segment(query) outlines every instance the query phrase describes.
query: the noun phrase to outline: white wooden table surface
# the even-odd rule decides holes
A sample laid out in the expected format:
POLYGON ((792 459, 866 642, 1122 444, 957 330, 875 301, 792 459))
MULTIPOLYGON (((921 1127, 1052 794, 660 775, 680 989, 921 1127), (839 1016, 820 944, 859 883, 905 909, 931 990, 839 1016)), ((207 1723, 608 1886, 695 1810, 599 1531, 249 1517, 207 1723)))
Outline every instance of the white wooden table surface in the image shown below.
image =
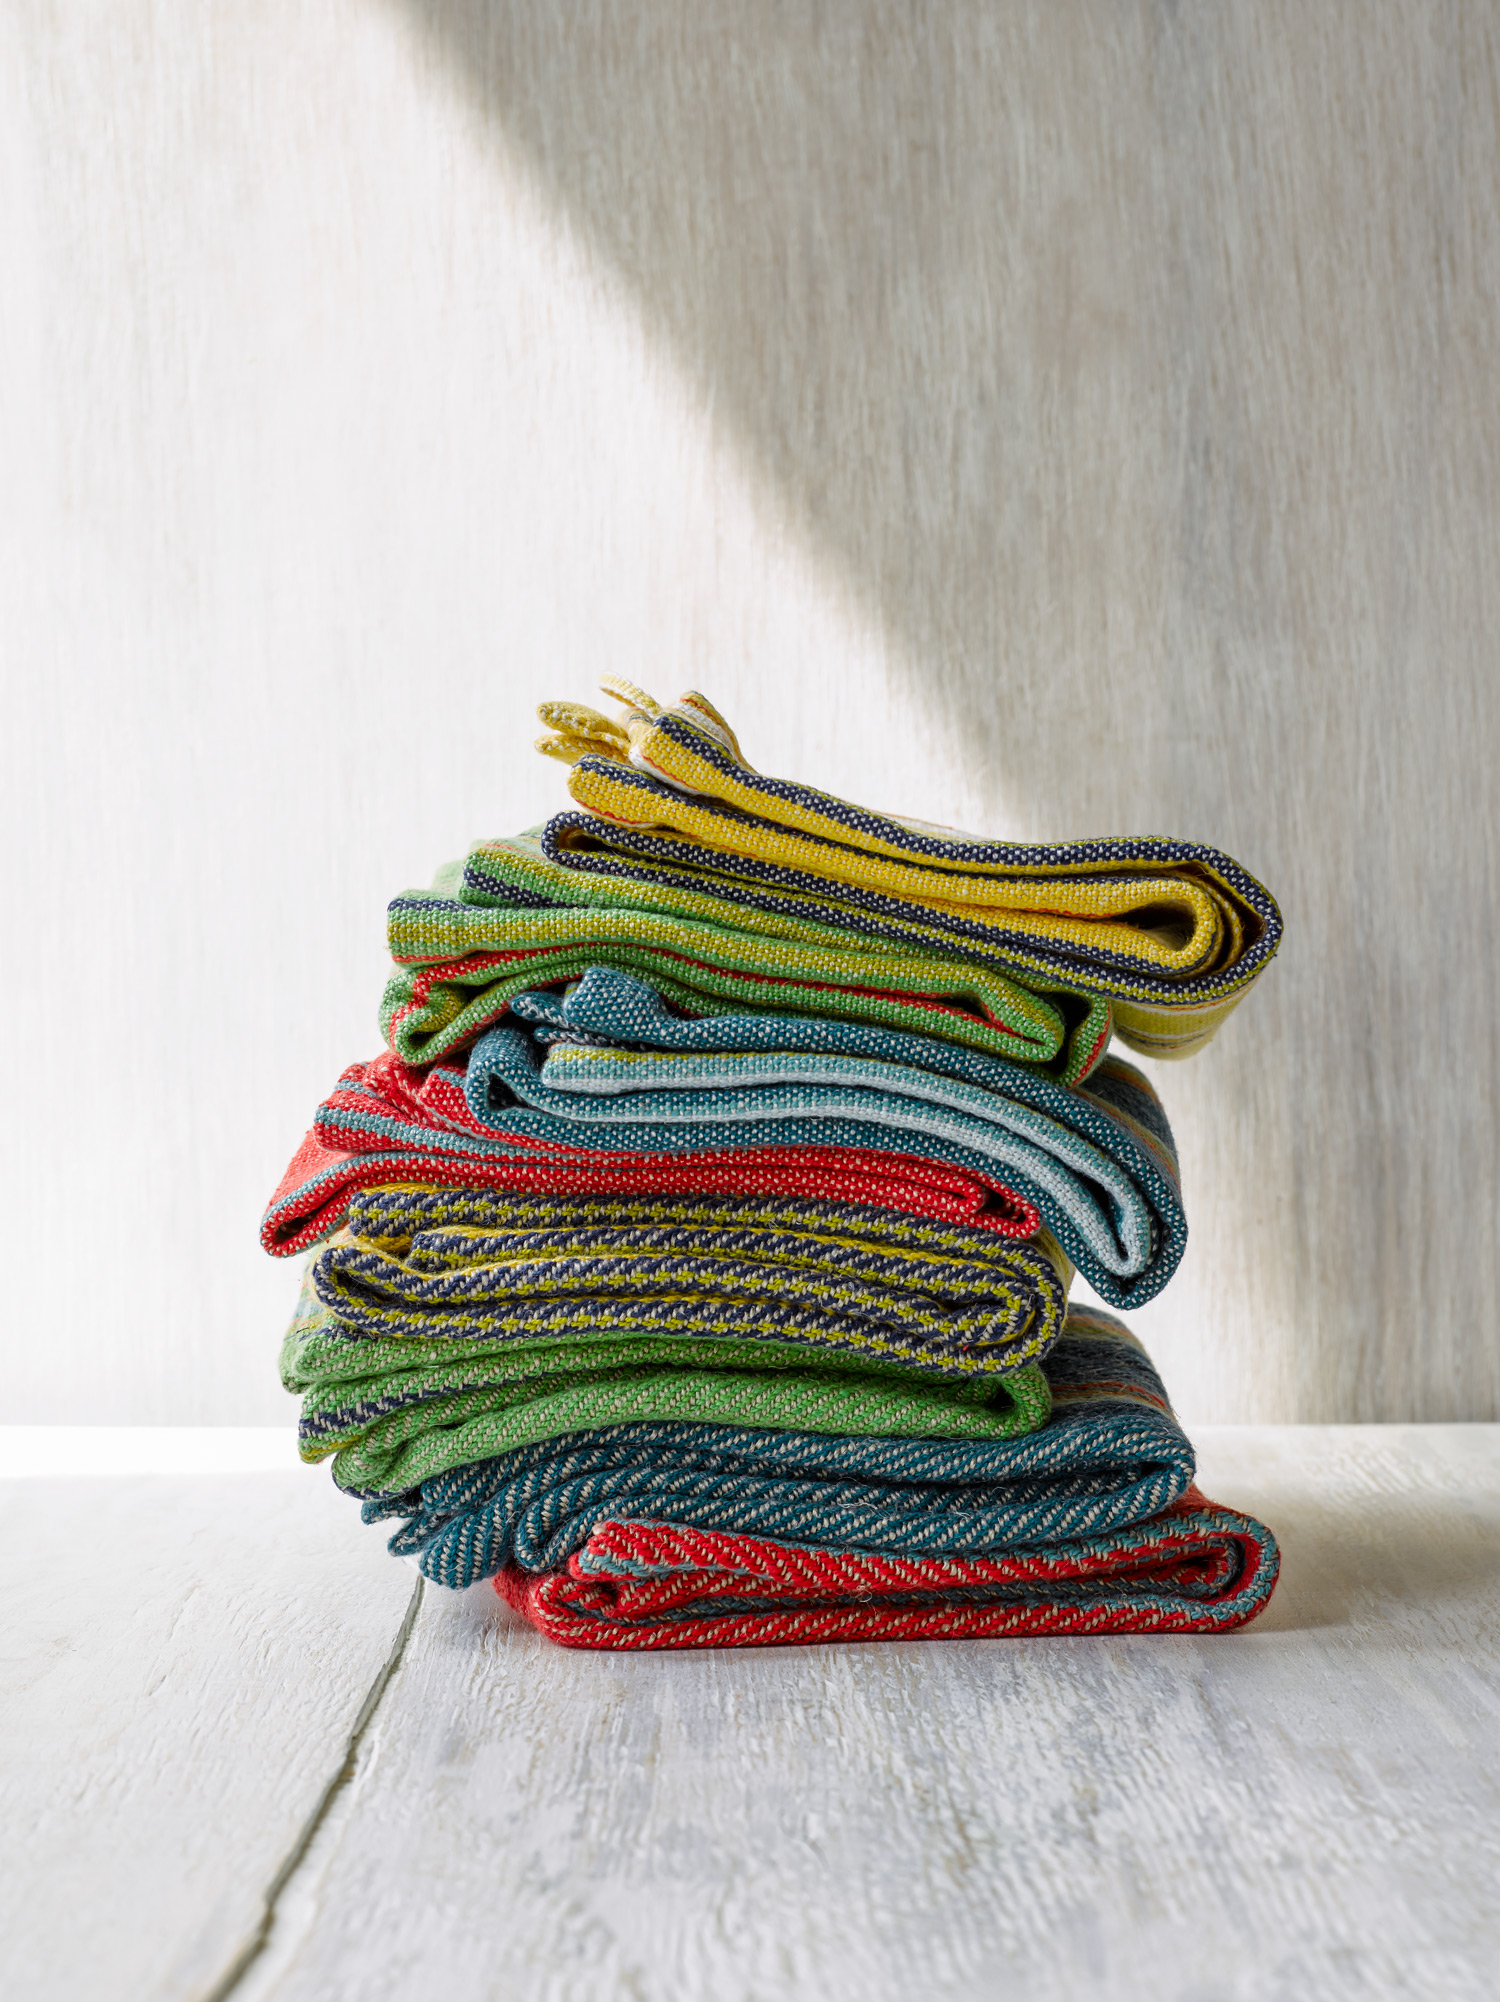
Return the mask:
MULTIPOLYGON (((321 1475, 292 1467, 239 1472, 5 1479, 5 1615, 0 1643, 0 1986, 8 2002, 253 2002, 514 2002, 678 2002, 905 2002, 905 1998, 1167 1998, 1167 2002, 1487 1997, 1500 1993, 1500 1426, 1223 1428, 1200 1437, 1204 1486, 1272 1523, 1284 1547, 1283 1583, 1269 1616, 1239 1637, 947 1643, 619 1658, 554 1650, 513 1619, 485 1587, 457 1596, 417 1584, 321 1475)), ((177 1435, 176 1465, 203 1461, 227 1435, 177 1435)))

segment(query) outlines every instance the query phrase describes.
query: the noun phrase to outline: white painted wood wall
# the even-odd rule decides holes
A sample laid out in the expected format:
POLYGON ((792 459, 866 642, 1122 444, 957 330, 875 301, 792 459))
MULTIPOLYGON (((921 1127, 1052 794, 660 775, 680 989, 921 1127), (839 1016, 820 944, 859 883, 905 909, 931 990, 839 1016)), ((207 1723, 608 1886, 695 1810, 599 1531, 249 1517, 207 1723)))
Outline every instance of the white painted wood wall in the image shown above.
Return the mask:
POLYGON ((530 705, 617 668, 666 695, 700 684, 731 713, 754 761, 913 813, 1023 836, 1159 830, 1222 843, 1275 887, 1289 920, 1284 957, 1210 1053, 1161 1077, 1182 1144, 1194 1243, 1172 1292, 1137 1319, 1193 1420, 1471 1419, 1500 1415, 1496 1301, 1496 782, 1500 729, 1500 13, 1486 0, 1221 5, 535 0, 15 0, 0 12, 0 618, 3 622, 8 1420, 257 1423, 285 1416, 271 1364, 293 1277, 258 1255, 255 1221, 317 1099, 347 1060, 374 1048, 384 900, 476 835, 533 823, 561 799, 561 776, 528 752, 530 705))

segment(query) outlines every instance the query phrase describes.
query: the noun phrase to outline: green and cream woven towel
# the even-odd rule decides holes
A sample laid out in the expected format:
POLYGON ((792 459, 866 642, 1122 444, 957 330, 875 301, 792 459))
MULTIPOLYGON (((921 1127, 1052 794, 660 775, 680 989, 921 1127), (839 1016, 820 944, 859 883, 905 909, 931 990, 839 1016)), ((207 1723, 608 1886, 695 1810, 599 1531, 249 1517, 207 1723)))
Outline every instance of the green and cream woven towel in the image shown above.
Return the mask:
POLYGON ((382 1000, 381 1025, 392 1052, 409 1064, 429 1064, 467 1046, 502 1016, 512 995, 580 977, 592 965, 629 972, 674 1005, 700 1015, 768 1008, 923 1033, 1042 1068, 1070 1083, 1080 1081, 1103 1058, 1112 1022, 1106 996, 1074 993, 1062 982, 958 957, 939 942, 869 937, 833 910, 760 909, 730 900, 684 877, 661 884, 591 875, 543 853, 539 833, 477 843, 464 864, 445 865, 429 890, 404 892, 389 904, 388 944, 396 966, 382 1000))
POLYGON ((619 722, 581 704, 548 703, 538 713, 552 731, 538 747, 572 765, 569 788, 582 812, 559 815, 543 831, 545 856, 582 876, 632 885, 641 897, 664 890, 709 893, 747 914, 778 915, 865 936, 885 950, 937 951, 980 962, 1042 991, 1064 986, 1109 999, 1121 1038, 1146 1054, 1189 1055, 1209 1039, 1276 951, 1281 917, 1269 892, 1232 859, 1209 847, 1156 837, 1029 845, 993 842, 858 807, 804 785, 762 776, 746 763, 732 729, 708 700, 694 691, 666 710, 632 684, 609 677, 602 686, 626 705, 619 722))
POLYGON ((492 1251, 489 1275, 539 1274, 531 1294, 456 1309, 454 1331, 372 1333, 385 1311, 361 1300, 359 1327, 324 1302, 349 1297, 351 1264, 328 1252, 330 1285, 320 1290, 315 1261, 281 1353, 285 1387, 302 1396, 301 1454, 310 1461, 333 1455, 338 1483, 363 1493, 403 1491, 444 1470, 564 1434, 641 1421, 769 1428, 839 1436, 918 1436, 978 1440, 1016 1437, 1045 1423, 1051 1406, 1047 1378, 1034 1360, 997 1369, 978 1355, 959 1373, 913 1369, 882 1324, 837 1319, 826 1304, 838 1288, 800 1285, 821 1269, 846 1279, 842 1305, 886 1268, 896 1289, 880 1310, 887 1317, 1008 1292, 1018 1319, 1033 1311, 1031 1354, 1050 1347, 1062 1321, 1062 1287, 1035 1245, 1009 1247, 989 1232, 848 1205, 739 1197, 541 1199, 452 1189, 388 1188, 355 1197, 356 1238, 345 1239, 391 1269, 425 1244, 438 1254, 463 1231, 492 1251), (612 1242, 628 1260, 641 1246, 701 1248, 693 1290, 628 1298, 620 1281, 599 1276, 591 1255, 612 1242), (758 1283, 767 1308, 758 1318, 740 1312, 758 1283), (1028 1302, 1026 1273, 1042 1282, 1028 1302))

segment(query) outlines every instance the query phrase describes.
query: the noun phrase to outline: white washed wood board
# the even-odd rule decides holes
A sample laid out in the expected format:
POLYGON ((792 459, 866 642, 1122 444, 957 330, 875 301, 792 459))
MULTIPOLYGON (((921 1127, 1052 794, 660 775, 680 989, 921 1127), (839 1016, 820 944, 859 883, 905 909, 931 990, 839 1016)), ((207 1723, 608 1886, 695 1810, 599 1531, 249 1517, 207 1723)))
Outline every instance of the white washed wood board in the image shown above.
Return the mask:
MULTIPOLYGON (((1263 1997, 1487 1999, 1500 1946, 1500 1427, 1223 1429, 1204 1436, 1201 1477, 1211 1493, 1269 1519, 1284 1544, 1285 1580, 1267 1618, 1239 1637, 915 1644, 620 1658, 555 1650, 513 1619, 485 1586, 457 1596, 429 1588, 343 1786, 278 1899, 267 1945, 232 1988, 234 2002, 531 2002, 824 2002, 1009 2002, 1262 2002, 1263 1997)), ((8 1998, 204 2002, 241 1951, 270 1878, 341 1759, 358 1702, 395 1643, 413 1579, 341 1503, 318 1509, 293 1475, 223 1482, 28 1484, 40 1498, 10 1549, 12 1623, 0 1707, 7 1748, 8 1998), (54 1611, 60 1560, 91 1534, 104 1568, 54 1611)))
POLYGON ((11 2002, 179 2002, 201 1997, 257 1934, 267 1887, 339 1768, 362 1702, 388 1656, 412 1590, 412 1576, 358 1530, 327 1480, 306 1470, 226 1476, 0 1480, 5 1545, 0 1569, 0 1992, 11 2002))
POLYGON ((531 705, 617 669, 664 695, 702 684, 736 721, 754 762, 911 813, 1008 835, 1172 832, 1226 846, 1279 892, 1290 928, 1283 958, 1208 1054, 1159 1074, 1181 1143, 1193 1239, 1180 1278, 1140 1320, 1182 1409, 1197 1420, 1500 1418, 1496 1201, 1500 1172, 1496 746, 1500 741, 1500 14, 1490 0, 1238 0, 744 5, 744 0, 260 0, 18 0, 0 12, 0 347, 0 622, 6 634, 3 820, 5 925, 33 976, 9 982, 7 1214, 32 1251, 11 1280, 18 1326, 67 1323, 66 1340, 18 1344, 8 1418, 62 1423, 284 1420, 268 1358, 293 1282, 257 1254, 252 1225, 319 1100, 347 1061, 374 1051, 384 901, 477 835, 534 823, 563 800, 561 774, 529 752, 531 705), (73 1198, 80 1146, 111 1193, 80 1233, 73 1198))

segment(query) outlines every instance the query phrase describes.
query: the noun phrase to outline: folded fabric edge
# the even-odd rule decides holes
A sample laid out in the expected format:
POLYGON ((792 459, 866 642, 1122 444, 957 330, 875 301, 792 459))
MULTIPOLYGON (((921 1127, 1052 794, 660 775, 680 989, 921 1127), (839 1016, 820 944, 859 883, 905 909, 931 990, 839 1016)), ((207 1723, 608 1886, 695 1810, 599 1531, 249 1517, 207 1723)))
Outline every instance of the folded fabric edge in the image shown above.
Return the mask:
POLYGON ((581 1649, 647 1651, 1040 1635, 1202 1634, 1234 1631, 1256 1618, 1270 1601, 1279 1574, 1279 1550, 1268 1527, 1210 1501, 1192 1487, 1176 1504, 1132 1529, 1060 1546, 1022 1546, 984 1558, 928 1558, 791 1545, 654 1521, 603 1522, 564 1567, 537 1574, 510 1567, 493 1579, 494 1589, 511 1608, 556 1644, 581 1649), (1220 1590, 1194 1594, 1169 1590, 1172 1571, 1219 1572, 1220 1590))

